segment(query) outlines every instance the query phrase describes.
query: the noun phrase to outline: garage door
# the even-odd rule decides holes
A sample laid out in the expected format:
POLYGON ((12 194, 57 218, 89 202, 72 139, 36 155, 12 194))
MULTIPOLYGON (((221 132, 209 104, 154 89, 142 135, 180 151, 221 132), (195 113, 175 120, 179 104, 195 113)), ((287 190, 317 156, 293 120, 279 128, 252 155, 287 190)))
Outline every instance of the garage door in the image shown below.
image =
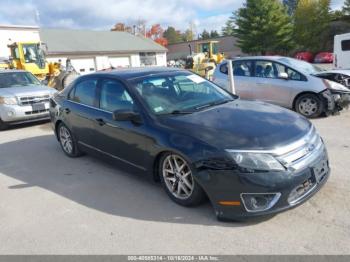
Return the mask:
POLYGON ((117 68, 120 67, 130 67, 130 58, 128 57, 109 57, 109 61, 112 66, 117 68))
POLYGON ((82 59, 71 59, 71 62, 73 66, 78 73, 82 75, 90 73, 95 72, 95 66, 94 59, 92 58, 84 58, 82 59))

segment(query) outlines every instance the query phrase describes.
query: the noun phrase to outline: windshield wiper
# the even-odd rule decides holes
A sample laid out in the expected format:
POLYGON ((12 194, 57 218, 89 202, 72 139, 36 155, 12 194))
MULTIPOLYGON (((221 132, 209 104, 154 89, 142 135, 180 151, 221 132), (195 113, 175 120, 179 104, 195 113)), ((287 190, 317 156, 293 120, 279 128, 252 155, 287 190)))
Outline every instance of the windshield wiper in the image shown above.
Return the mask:
POLYGON ((169 113, 173 115, 187 114, 191 114, 194 112, 192 111, 179 110, 175 110, 169 113))
POLYGON ((234 101, 235 100, 218 100, 220 101, 215 101, 207 104, 196 107, 195 106, 195 110, 200 110, 206 108, 215 106, 220 105, 234 101))

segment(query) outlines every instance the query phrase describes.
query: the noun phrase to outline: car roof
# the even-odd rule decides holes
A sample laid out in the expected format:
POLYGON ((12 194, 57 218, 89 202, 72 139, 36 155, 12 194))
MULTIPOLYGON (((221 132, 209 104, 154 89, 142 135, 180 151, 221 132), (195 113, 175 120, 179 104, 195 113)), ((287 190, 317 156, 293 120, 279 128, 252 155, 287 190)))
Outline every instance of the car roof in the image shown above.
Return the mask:
POLYGON ((14 73, 25 72, 29 72, 24 70, 10 69, 3 69, 5 70, 0 70, 0 73, 14 73))
POLYGON ((142 67, 138 68, 117 69, 109 71, 104 71, 96 72, 88 75, 109 75, 116 76, 119 78, 127 80, 142 77, 153 75, 170 72, 186 72, 186 70, 181 69, 177 68, 165 67, 142 67))
POLYGON ((282 58, 285 58, 281 56, 248 56, 244 57, 238 57, 231 60, 265 60, 263 59, 272 60, 278 60, 282 58))

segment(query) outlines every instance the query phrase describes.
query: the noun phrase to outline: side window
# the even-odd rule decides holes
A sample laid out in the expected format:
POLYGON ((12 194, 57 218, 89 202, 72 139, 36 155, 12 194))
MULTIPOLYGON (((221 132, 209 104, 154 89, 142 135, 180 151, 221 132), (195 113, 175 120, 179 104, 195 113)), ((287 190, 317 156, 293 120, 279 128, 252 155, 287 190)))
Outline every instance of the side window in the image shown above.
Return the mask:
POLYGON ((90 106, 94 106, 95 96, 96 98, 97 79, 89 79, 78 83, 72 91, 69 96, 73 101, 90 106))
MULTIPOLYGON (((233 70, 234 76, 246 76, 250 77, 252 74, 251 75, 252 69, 252 62, 248 61, 234 61, 233 64, 233 70)), ((228 73, 228 67, 227 63, 225 63, 220 66, 220 72, 227 75, 228 73)))
POLYGON ((270 61, 256 61, 255 64, 255 68, 254 73, 255 71, 255 77, 272 78, 278 78, 278 72, 276 66, 276 64, 270 61))
POLYGON ((227 63, 225 63, 221 65, 220 68, 220 72, 224 74, 228 74, 228 68, 227 63))
POLYGON ((342 42, 341 40, 342 51, 350 51, 350 40, 343 40, 342 42))
POLYGON ((288 74, 288 79, 292 80, 301 81, 305 81, 304 77, 301 74, 290 68, 280 64, 276 64, 277 72, 278 70, 278 75, 283 72, 288 74))
POLYGON ((245 76, 249 77, 252 76, 252 62, 250 61, 234 61, 233 64, 233 70, 234 76, 245 76))
POLYGON ((100 108, 104 110, 112 112, 114 111, 123 109, 132 110, 134 102, 129 94, 126 90, 123 84, 117 81, 113 80, 104 80, 101 85, 100 104, 100 108))

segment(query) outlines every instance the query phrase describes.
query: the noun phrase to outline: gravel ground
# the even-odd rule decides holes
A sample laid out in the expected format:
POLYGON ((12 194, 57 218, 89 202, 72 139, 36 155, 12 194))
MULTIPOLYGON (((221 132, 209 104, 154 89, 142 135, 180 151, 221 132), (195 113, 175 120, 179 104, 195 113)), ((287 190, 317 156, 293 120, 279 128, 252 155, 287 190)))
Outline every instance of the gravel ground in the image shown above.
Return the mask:
POLYGON ((196 208, 184 208, 173 203, 162 190, 159 184, 151 182, 142 175, 91 156, 86 156, 76 159, 70 159, 63 154, 48 123, 21 126, 0 133, 0 254, 350 254, 350 178, 349 174, 350 154, 350 110, 338 116, 318 119, 313 121, 326 142, 330 156, 332 174, 325 187, 309 201, 297 208, 265 220, 248 223, 226 223, 217 221, 209 203, 196 208))

